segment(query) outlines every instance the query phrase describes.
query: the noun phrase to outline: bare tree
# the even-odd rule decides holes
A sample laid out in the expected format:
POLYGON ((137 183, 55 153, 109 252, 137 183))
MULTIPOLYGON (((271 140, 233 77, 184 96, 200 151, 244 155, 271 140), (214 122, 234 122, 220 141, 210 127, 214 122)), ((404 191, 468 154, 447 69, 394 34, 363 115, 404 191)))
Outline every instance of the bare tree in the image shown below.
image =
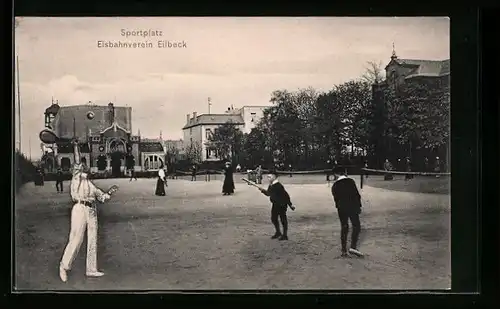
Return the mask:
POLYGON ((178 160, 179 154, 179 149, 172 144, 167 144, 166 149, 165 156, 166 162, 170 165, 174 163, 178 160))
POLYGON ((376 63, 378 62, 370 61, 367 63, 367 67, 365 72, 362 77, 362 79, 372 85, 373 84, 377 84, 383 81, 384 77, 384 72, 382 62, 376 63))
POLYGON ((198 163, 201 161, 202 157, 202 148, 200 143, 196 141, 193 141, 188 144, 186 148, 186 155, 189 160, 194 163, 198 163))

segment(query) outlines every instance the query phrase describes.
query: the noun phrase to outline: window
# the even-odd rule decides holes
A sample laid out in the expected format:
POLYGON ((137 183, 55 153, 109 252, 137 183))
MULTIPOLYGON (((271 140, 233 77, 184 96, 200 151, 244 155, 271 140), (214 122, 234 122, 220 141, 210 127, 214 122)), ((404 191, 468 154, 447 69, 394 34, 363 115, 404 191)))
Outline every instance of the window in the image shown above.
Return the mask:
POLYGON ((211 156, 211 150, 207 148, 206 151, 206 157, 208 160, 211 156))
POLYGON ((214 134, 217 135, 218 133, 218 128, 215 128, 214 130, 214 134))
POLYGON ((145 171, 150 169, 153 170, 157 170, 161 167, 160 166, 164 164, 163 160, 157 155, 150 155, 145 159, 144 164, 145 171))
POLYGON ((211 133, 211 129, 206 129, 206 139, 210 139, 211 135, 212 131, 211 133))
POLYGON ((251 122, 254 122, 255 121, 256 113, 251 113, 251 122))

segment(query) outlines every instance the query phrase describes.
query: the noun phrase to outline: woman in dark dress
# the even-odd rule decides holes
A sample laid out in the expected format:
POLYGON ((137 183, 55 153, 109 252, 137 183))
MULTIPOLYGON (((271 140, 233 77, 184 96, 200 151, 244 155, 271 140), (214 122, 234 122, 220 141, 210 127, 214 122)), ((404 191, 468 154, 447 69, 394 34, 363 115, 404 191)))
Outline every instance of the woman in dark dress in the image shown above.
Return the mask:
POLYGON ((224 169, 224 174, 225 176, 222 191, 224 196, 225 195, 230 195, 234 193, 235 186, 234 184, 232 167, 230 162, 226 162, 224 169))
POLYGON ((160 196, 164 196, 166 195, 165 190, 165 174, 164 167, 162 164, 158 172, 158 178, 155 193, 155 195, 160 196))

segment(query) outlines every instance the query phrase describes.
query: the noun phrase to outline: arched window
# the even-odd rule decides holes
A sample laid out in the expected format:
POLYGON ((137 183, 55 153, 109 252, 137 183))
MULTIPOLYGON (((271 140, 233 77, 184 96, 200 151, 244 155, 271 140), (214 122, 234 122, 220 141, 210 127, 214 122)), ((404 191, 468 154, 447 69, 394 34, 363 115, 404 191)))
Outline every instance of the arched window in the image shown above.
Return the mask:
POLYGON ((145 170, 151 169, 152 170, 158 170, 162 164, 163 165, 164 165, 164 161, 163 160, 160 156, 156 155, 150 155, 146 157, 144 161, 144 166, 145 170))
POLYGON ((82 157, 81 159, 81 163, 85 165, 87 165, 87 162, 86 157, 82 157))
POLYGON ((122 140, 118 139, 113 139, 115 140, 110 141, 109 146, 109 151, 110 153, 115 152, 125 152, 125 144, 122 140))
POLYGON ((69 158, 65 157, 61 159, 61 167, 63 171, 69 171, 71 166, 71 162, 69 158))

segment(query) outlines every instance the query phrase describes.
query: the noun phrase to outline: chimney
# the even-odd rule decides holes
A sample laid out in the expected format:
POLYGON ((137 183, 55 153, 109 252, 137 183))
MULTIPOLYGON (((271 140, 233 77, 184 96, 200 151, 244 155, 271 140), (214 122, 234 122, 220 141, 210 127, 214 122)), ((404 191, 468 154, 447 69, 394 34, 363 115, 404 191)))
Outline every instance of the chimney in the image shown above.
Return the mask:
POLYGON ((186 123, 189 124, 190 122, 190 114, 187 114, 186 117, 186 123))
POLYGON ((196 122, 197 113, 198 112, 193 112, 193 118, 196 122))

